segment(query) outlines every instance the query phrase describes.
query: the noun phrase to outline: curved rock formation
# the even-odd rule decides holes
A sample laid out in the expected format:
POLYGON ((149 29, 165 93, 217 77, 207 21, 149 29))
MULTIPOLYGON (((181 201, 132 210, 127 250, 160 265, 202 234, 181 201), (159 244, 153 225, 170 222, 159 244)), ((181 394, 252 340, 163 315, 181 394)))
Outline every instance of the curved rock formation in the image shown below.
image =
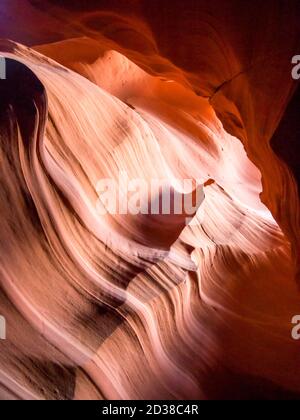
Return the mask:
MULTIPOLYGON (((174 2, 174 9, 166 1, 114 2, 109 7, 90 1, 84 10, 75 2, 25 1, 16 14, 17 1, 2 2, 0 16, 4 23, 0 52, 6 59, 6 80, 0 80, 0 209, 1 213, 0 244, 0 313, 7 321, 7 339, 0 342, 0 396, 4 399, 127 399, 300 398, 300 343, 291 337, 291 320, 299 311, 299 198, 296 178, 299 149, 287 154, 282 138, 294 116, 288 105, 298 85, 291 77, 291 57, 300 51, 298 22, 300 10, 296 0, 286 6, 276 0, 250 5, 246 11, 241 2, 231 0, 225 11, 216 0, 208 2, 174 2), (123 175, 149 186, 154 178, 171 190, 171 201, 189 199, 195 205, 192 213, 149 214, 121 212, 99 214, 99 181, 106 179, 116 182, 119 206, 128 198, 123 175), (193 189, 181 189, 178 181, 192 179, 193 189), (155 14, 155 2, 162 9, 155 14)), ((147 191, 141 188, 139 206, 147 206, 151 200, 147 191)), ((161 201, 161 190, 154 199, 161 201)))

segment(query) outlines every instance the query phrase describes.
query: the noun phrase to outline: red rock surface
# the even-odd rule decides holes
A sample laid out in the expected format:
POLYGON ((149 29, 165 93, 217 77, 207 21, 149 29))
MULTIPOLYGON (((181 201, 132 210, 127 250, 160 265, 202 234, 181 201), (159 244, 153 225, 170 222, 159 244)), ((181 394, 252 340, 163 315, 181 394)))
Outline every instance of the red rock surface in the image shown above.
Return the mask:
POLYGON ((291 78, 291 57, 300 53, 300 2, 268 0, 264 2, 222 1, 56 1, 2 0, 0 7, 0 53, 7 58, 7 80, 0 80, 0 220, 0 314, 7 319, 7 339, 0 342, 0 398, 5 399, 133 399, 294 398, 300 395, 300 343, 291 338, 291 318, 299 312, 299 147, 297 142, 299 97, 296 81, 291 78), (97 182, 104 178, 118 179, 119 171, 126 171, 131 178, 154 179, 198 179, 204 186, 205 198, 190 224, 185 227, 183 218, 171 215, 162 219, 144 215, 108 215, 100 218, 97 212, 97 182))

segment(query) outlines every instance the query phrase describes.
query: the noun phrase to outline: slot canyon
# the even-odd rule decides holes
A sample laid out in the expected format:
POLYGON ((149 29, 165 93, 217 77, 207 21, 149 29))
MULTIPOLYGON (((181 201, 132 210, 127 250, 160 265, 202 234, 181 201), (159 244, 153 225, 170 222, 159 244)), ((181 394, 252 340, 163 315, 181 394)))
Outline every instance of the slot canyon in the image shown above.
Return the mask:
MULTIPOLYGON (((5 59, 5 73, 0 81, 0 314, 5 334, 0 333, 0 400, 185 400, 300 399, 300 222, 299 199, 300 171, 300 92, 294 57, 300 54, 300 2, 295 0, 244 1, 240 0, 110 0, 0 0, 0 56, 5 59), (158 179, 170 190, 170 201, 190 199, 195 205, 193 212, 161 212, 162 189, 155 194, 158 212, 127 211, 99 213, 99 181, 106 179, 116 182, 119 207, 129 197, 122 173, 145 186, 158 179), (192 180, 195 189, 181 189, 181 180, 192 180)), ((137 200, 140 207, 149 208, 151 192, 142 187, 137 200)))

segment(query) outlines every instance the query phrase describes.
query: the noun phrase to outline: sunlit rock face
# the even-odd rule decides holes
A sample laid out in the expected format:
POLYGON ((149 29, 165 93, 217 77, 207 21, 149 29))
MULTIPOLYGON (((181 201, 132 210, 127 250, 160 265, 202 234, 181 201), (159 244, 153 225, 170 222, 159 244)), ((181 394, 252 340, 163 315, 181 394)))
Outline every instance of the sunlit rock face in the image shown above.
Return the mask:
POLYGON ((34 1, 2 0, 0 7, 0 54, 6 58, 6 80, 0 80, 0 238, 0 315, 5 317, 7 338, 0 341, 0 398, 5 399, 133 399, 294 398, 300 396, 300 342, 292 339, 292 317, 300 313, 299 274, 299 197, 296 179, 299 175, 299 147, 296 141, 299 100, 296 81, 291 78, 291 57, 300 52, 299 2, 255 2, 229 1, 225 9, 219 2, 143 1, 34 1), (117 184, 118 204, 123 203, 128 194, 120 176, 142 180, 141 204, 150 203, 147 188, 153 179, 162 180, 182 198, 199 195, 192 214, 99 213, 99 182, 108 178, 117 184), (189 179, 198 187, 182 191, 177 181, 189 179))

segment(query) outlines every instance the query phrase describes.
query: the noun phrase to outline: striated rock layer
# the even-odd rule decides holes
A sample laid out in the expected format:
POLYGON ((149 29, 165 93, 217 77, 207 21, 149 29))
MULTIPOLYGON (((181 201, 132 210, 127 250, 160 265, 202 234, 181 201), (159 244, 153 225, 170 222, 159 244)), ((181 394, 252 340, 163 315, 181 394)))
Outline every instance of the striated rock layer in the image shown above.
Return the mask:
MULTIPOLYGON (((294 118, 288 105, 297 87, 291 76, 291 57, 300 52, 299 3, 291 1, 286 5, 279 1, 251 2, 246 9, 243 2, 230 1, 225 10, 218 1, 198 2, 135 1, 125 2, 86 2, 85 8, 78 2, 38 1, 2 1, 0 8, 1 31, 0 52, 6 59, 7 79, 0 81, 0 215, 0 313, 7 321, 7 340, 0 340, 0 398, 5 399, 138 399, 293 398, 300 396, 300 343, 291 337, 291 319, 299 312, 299 199, 297 183, 299 149, 290 151, 288 124, 294 118), (149 184, 154 179, 165 180, 176 190, 175 180, 191 179, 200 182, 204 193, 190 222, 186 226, 186 215, 109 214, 101 216, 97 210, 99 180, 107 178, 118 181, 120 172, 149 184)), ((126 195, 125 186, 119 184, 120 203, 126 195)))

